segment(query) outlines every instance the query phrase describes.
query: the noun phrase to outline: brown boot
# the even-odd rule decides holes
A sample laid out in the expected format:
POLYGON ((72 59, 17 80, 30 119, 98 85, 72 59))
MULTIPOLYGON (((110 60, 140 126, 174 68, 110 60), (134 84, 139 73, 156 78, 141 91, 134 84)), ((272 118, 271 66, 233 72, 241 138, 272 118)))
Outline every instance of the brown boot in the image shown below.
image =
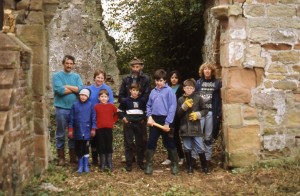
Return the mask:
POLYGON ((65 162, 65 156, 64 149, 57 149, 58 163, 59 166, 64 166, 65 162))
POLYGON ((69 149, 70 163, 73 164, 77 164, 77 158, 76 154, 75 149, 69 149))

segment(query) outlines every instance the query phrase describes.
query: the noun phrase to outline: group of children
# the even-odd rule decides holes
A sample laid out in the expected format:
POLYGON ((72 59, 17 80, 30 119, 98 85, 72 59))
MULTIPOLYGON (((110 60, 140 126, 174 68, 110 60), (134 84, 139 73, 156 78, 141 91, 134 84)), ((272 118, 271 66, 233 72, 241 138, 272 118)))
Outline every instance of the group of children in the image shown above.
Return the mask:
POLYGON ((88 162, 89 156, 89 142, 92 137, 97 145, 97 151, 100 156, 100 161, 99 168, 102 172, 105 168, 112 170, 112 149, 113 138, 112 129, 118 118, 122 119, 124 126, 124 133, 125 155, 127 160, 125 170, 132 171, 132 160, 136 154, 138 167, 143 170, 147 174, 152 174, 153 170, 153 158, 159 137, 162 136, 163 144, 168 151, 168 155, 171 161, 171 174, 178 174, 178 160, 175 143, 171 132, 174 126, 174 118, 176 113, 180 122, 179 133, 183 141, 183 148, 186 160, 188 174, 193 172, 193 166, 191 152, 194 151, 199 155, 203 172, 208 173, 207 165, 204 150, 200 120, 208 112, 204 107, 204 103, 201 97, 195 91, 196 83, 194 79, 188 79, 184 81, 183 86, 184 94, 177 100, 176 96, 172 89, 167 83, 167 74, 165 70, 161 69, 155 71, 154 76, 156 87, 151 91, 148 101, 139 96, 139 86, 135 84, 130 85, 130 96, 121 102, 118 109, 113 104, 108 102, 109 98, 109 92, 105 89, 100 91, 98 95, 99 102, 94 106, 90 101, 91 91, 84 87, 79 93, 79 100, 73 104, 70 115, 69 130, 69 138, 75 139, 75 149, 77 153, 78 161, 78 172, 89 172, 88 162), (144 164, 145 153, 143 148, 144 144, 143 134, 140 130, 146 125, 150 126, 146 154, 146 167, 144 164), (158 123, 162 127, 157 127, 158 123))

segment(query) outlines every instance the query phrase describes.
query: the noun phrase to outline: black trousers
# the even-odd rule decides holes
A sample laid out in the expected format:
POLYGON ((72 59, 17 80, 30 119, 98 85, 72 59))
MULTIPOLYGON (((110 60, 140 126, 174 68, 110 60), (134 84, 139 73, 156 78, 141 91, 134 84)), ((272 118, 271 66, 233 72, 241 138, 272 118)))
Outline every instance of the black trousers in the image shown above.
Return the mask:
POLYGON ((110 128, 101 128, 96 130, 95 141, 97 145, 97 150, 98 154, 108 154, 113 153, 112 142, 113 142, 113 138, 112 129, 110 128))
POLYGON ((78 157, 82 157, 84 155, 89 154, 89 140, 75 140, 75 148, 76 154, 78 157))
POLYGON ((124 123, 123 129, 124 127, 124 140, 125 152, 126 162, 127 164, 131 164, 133 157, 136 152, 138 163, 142 163, 144 158, 144 148, 145 144, 144 137, 144 132, 146 128, 144 122, 129 122, 125 124, 124 123))

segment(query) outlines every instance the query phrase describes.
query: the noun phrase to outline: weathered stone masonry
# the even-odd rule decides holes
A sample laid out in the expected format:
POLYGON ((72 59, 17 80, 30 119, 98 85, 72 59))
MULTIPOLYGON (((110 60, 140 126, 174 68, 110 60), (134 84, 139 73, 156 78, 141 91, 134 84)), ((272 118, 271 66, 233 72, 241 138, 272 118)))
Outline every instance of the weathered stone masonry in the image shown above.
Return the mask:
POLYGON ((300 88, 299 83, 300 73, 300 0, 250 0, 244 1, 238 0, 232 1, 220 0, 211 4, 207 10, 207 31, 211 34, 207 34, 203 53, 206 60, 218 63, 221 69, 223 86, 222 90, 223 106, 223 127, 226 162, 228 166, 236 167, 247 166, 260 160, 272 158, 276 154, 280 156, 292 156, 299 155, 300 115, 300 88))

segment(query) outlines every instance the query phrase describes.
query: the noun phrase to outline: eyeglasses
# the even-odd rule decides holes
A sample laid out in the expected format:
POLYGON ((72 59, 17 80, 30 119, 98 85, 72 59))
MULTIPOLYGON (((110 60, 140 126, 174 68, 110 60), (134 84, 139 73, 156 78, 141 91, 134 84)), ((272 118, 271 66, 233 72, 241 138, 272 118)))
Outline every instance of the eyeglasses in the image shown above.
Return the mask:
POLYGON ((164 82, 166 80, 162 79, 155 79, 156 82, 164 82))
POLYGON ((184 87, 184 89, 189 90, 194 90, 196 88, 192 87, 186 87, 188 86, 184 87))

